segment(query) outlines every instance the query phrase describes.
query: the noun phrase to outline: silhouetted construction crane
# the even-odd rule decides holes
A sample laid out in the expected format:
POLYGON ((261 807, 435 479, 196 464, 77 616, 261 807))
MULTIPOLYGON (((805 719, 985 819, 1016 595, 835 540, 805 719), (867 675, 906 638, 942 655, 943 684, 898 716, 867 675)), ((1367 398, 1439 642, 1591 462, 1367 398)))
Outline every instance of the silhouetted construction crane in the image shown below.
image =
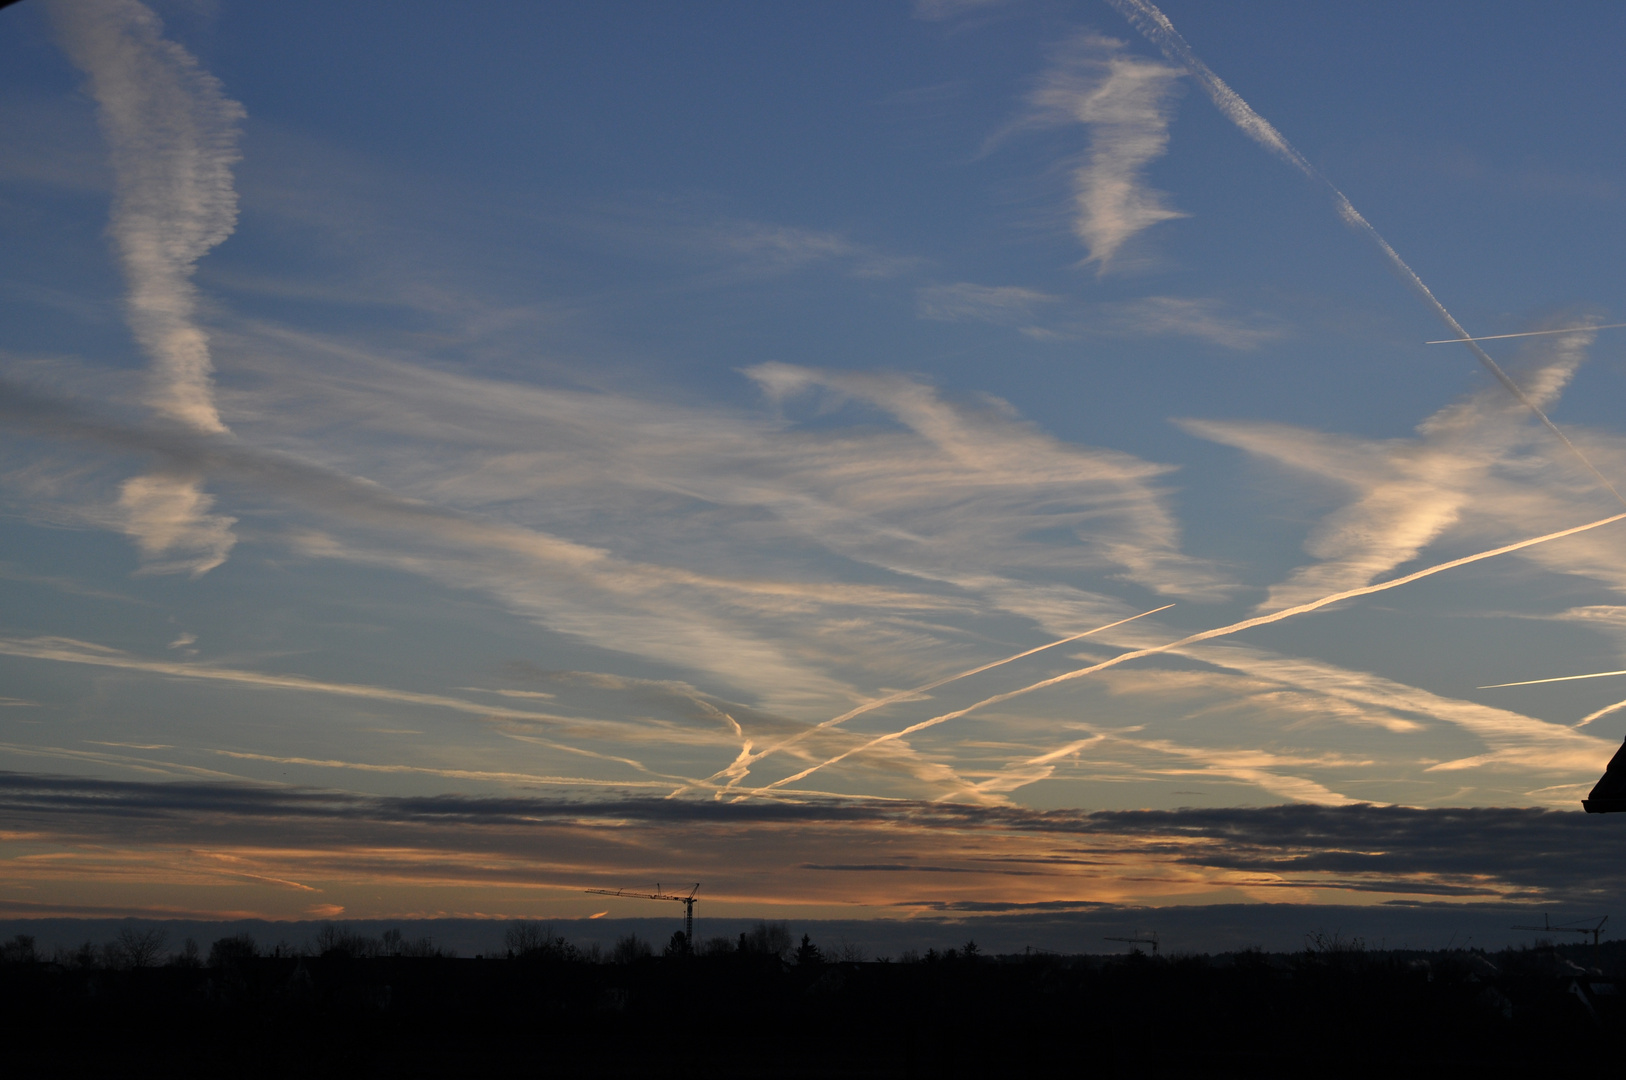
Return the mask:
POLYGON ((665 894, 661 891, 661 885, 657 883, 656 893, 645 893, 622 890, 590 889, 587 893, 611 896, 682 902, 685 906, 685 943, 692 953, 694 948, 693 925, 693 911, 696 900, 695 894, 700 886, 696 882, 688 896, 665 894))
POLYGON ((1550 933, 1575 932, 1585 935, 1589 933, 1592 937, 1595 950, 1598 945, 1601 932, 1608 919, 1607 915, 1600 918, 1592 925, 1561 924, 1557 925, 1551 924, 1549 916, 1544 913, 1544 922, 1542 926, 1512 926, 1513 930, 1534 931, 1550 933))
POLYGON ((1153 930, 1148 937, 1137 936, 1133 937, 1118 937, 1108 936, 1102 940, 1122 942, 1140 945, 1150 944, 1153 955, 1157 955, 1159 946, 1157 933, 1153 930))

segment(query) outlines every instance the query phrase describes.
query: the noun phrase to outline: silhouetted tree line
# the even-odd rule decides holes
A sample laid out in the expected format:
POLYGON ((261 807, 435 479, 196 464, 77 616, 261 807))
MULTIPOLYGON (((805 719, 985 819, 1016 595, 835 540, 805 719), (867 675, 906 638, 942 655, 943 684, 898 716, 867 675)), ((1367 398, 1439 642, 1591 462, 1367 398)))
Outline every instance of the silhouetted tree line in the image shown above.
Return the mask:
POLYGON ((206 960, 195 940, 186 938, 177 952, 168 952, 169 936, 162 928, 121 927, 112 940, 99 945, 88 941, 73 947, 57 946, 48 958, 37 948, 34 936, 19 934, 0 945, 0 964, 48 963, 65 969, 121 971, 159 967, 219 969, 265 956, 370 958, 389 957, 438 957, 455 955, 437 947, 428 936, 409 941, 399 929, 389 929, 376 939, 350 929, 331 923, 322 925, 310 943, 296 947, 283 942, 264 950, 246 933, 220 938, 210 946, 206 960))
MULTIPOLYGON (((189 939, 179 954, 172 956, 166 955, 167 933, 159 928, 141 929, 127 927, 119 929, 113 940, 100 945, 88 942, 73 948, 57 947, 47 962, 60 966, 84 970, 101 968, 115 970, 148 968, 163 963, 197 966, 197 945, 189 939)), ((36 947, 35 939, 31 935, 18 934, 0 946, 0 964, 29 964, 47 961, 36 947)))
POLYGON ((785 923, 760 922, 741 935, 689 943, 679 934, 662 950, 631 934, 606 947, 573 945, 547 923, 524 921, 507 926, 500 951, 465 960, 394 930, 372 938, 341 924, 324 925, 308 943, 263 947, 246 934, 172 948, 160 930, 126 928, 105 944, 47 951, 22 934, 0 945, 0 1020, 12 1075, 161 1071, 169 1075, 456 1075, 496 1070, 613 1076, 661 1070, 702 1075, 1037 1075, 1064 1061, 1067 1073, 1091 1076, 1551 1075, 1560 1068, 1612 1076, 1626 1025, 1626 943, 1486 952, 1373 950, 1360 941, 1316 931, 1297 954, 1244 951, 1216 956, 988 955, 974 943, 870 960, 849 943, 793 937, 785 923))

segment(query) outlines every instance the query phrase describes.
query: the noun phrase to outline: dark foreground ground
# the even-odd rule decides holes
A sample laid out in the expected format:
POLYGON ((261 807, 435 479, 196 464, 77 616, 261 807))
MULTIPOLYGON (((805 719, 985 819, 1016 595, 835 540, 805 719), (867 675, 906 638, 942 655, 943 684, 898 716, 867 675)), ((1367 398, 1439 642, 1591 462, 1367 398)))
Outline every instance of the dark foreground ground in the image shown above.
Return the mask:
POLYGON ((1626 955, 1605 951, 1386 953, 1338 950, 1184 958, 938 957, 915 963, 787 963, 774 957, 741 953, 599 964, 538 954, 511 960, 428 957, 244 957, 214 965, 115 970, 40 960, 0 964, 0 1042, 9 1075, 332 1076, 1048 1076, 1595 1076, 1619 1074, 1626 1059, 1626 1002, 1611 971, 1626 955))

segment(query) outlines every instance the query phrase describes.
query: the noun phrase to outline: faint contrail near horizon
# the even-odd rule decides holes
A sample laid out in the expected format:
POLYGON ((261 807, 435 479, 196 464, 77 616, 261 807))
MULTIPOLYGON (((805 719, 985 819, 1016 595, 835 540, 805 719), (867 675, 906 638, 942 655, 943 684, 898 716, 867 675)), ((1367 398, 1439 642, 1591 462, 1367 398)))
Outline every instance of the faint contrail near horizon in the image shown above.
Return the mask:
MULTIPOLYGON (((1131 660, 1167 652, 1197 643, 1313 611, 1341 601, 1392 589, 1447 570, 1583 532, 1626 519, 1626 512, 1591 522, 1438 564, 1389 581, 1338 592, 1311 602, 1195 634, 1161 646, 1129 651, 1093 665, 1044 680, 1019 689, 992 696, 961 709, 930 718, 895 732, 883 735, 834 757, 758 790, 766 792, 801 779, 821 769, 885 742, 892 741, 950 720, 960 718, 976 710, 1042 689, 1096 673, 1131 660)), ((1581 722, 1587 724, 1601 712, 1581 722)))
POLYGON ((268 689, 323 694, 437 708, 473 715, 543 722, 557 721, 570 718, 432 694, 366 684, 337 683, 290 674, 265 673, 248 669, 228 668, 199 663, 164 660, 147 660, 105 647, 64 638, 42 637, 27 639, 0 637, 0 655, 142 672, 165 677, 231 683, 268 689))
POLYGON ((726 768, 707 778, 708 783, 725 776, 731 777, 729 783, 715 795, 720 799, 724 792, 734 787, 748 775, 750 766, 781 750, 797 743, 816 732, 842 723, 865 713, 937 688, 952 682, 979 674, 995 668, 1171 608, 1176 605, 1171 603, 1118 621, 1057 640, 906 690, 901 691, 873 700, 797 734, 753 756, 748 756, 749 742, 738 758, 726 768))
POLYGON ((1423 342, 1427 344, 1459 343, 1550 335, 1586 332, 1615 328, 1626 327, 1626 323, 1617 323, 1556 329, 1471 337, 1434 340, 1423 342))
POLYGON ((314 767, 385 773, 423 774, 448 778, 482 781, 512 781, 551 785, 626 788, 660 788, 668 785, 660 780, 634 781, 607 780, 595 778, 499 771, 465 770, 401 764, 379 764, 343 760, 277 756, 209 748, 205 752, 230 758, 314 767))
POLYGON ((1467 344, 1483 367, 1546 426, 1621 505, 1626 506, 1626 499, 1617 488, 1478 344, 1458 322, 1398 253, 1352 204, 1345 194, 1324 174, 1289 143, 1286 138, 1199 59, 1168 18, 1150 0, 1106 0, 1169 59, 1185 66, 1223 114, 1248 136, 1307 177, 1324 185, 1331 193, 1341 220, 1375 244, 1395 274, 1458 336, 1453 340, 1467 344))
POLYGON ((1489 685, 1476 688, 1483 689, 1513 687, 1568 681, 1591 679, 1614 676, 1626 675, 1626 670, 1603 672, 1557 677, 1489 685))

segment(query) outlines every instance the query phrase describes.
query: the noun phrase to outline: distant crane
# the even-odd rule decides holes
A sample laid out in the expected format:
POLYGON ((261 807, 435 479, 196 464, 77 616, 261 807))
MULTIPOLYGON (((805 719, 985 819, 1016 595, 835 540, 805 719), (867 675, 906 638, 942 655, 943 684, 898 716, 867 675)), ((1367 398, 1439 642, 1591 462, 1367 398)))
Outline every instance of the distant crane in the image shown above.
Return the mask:
POLYGON ((695 894, 700 886, 696 882, 688 896, 665 894, 661 891, 661 885, 657 883, 656 893, 645 893, 622 890, 590 889, 587 893, 611 896, 682 902, 685 906, 685 941, 692 954, 694 950, 693 923, 693 911, 696 900, 695 894))
POLYGON ((1607 915, 1600 918, 1592 925, 1551 924, 1549 916, 1544 913, 1544 924, 1540 926, 1512 926, 1513 930, 1534 931, 1549 933, 1560 932, 1573 932, 1592 935, 1593 944, 1596 951, 1602 930, 1608 919, 1607 915))
POLYGON ((1122 942, 1141 945, 1149 944, 1154 955, 1158 954, 1159 943, 1156 931, 1151 931, 1149 937, 1136 936, 1132 937, 1106 937, 1102 940, 1122 942))

